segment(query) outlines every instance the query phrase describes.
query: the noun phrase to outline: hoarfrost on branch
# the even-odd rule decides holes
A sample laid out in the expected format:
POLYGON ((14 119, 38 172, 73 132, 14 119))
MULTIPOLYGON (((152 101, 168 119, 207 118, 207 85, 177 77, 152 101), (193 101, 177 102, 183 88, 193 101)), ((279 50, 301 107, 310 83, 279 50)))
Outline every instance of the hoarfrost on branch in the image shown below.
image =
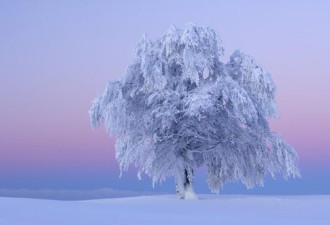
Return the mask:
POLYGON ((144 173, 151 177, 154 183, 162 181, 171 176, 175 177, 178 196, 184 198, 186 190, 191 189, 194 170, 203 165, 207 166, 209 188, 216 193, 228 181, 240 180, 249 188, 262 184, 266 172, 274 176, 278 171, 286 178, 291 175, 298 176, 297 155, 292 147, 277 134, 270 131, 268 119, 277 117, 275 99, 276 88, 270 74, 250 56, 237 50, 231 56, 229 62, 225 63, 220 60, 224 51, 221 40, 215 31, 210 28, 191 24, 182 30, 171 26, 166 34, 157 40, 149 40, 146 35, 137 43, 132 64, 128 67, 125 75, 119 81, 109 82, 104 92, 95 99, 89 112, 93 128, 103 124, 109 133, 116 136, 116 155, 121 171, 127 170, 130 164, 136 166, 139 174, 144 173))

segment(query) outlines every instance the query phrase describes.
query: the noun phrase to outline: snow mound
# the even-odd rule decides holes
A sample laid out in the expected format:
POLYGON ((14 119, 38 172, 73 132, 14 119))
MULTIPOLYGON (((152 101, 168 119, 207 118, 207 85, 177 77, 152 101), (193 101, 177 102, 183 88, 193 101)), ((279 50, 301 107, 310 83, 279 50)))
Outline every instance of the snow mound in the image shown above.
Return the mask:
POLYGON ((169 224, 173 225, 180 224, 198 225, 205 224, 209 225, 218 224, 232 224, 275 225, 288 224, 293 225, 297 224, 302 225, 326 225, 330 224, 330 195, 322 196, 229 196, 200 195, 198 200, 192 201, 181 200, 173 195, 164 195, 162 196, 148 196, 80 201, 63 201, 11 198, 0 198, 0 224, 7 225, 25 224, 34 225, 46 224, 49 225, 70 225, 77 224, 82 225, 89 224, 106 225, 112 225, 123 224, 128 225, 169 224))
POLYGON ((198 198, 198 197, 195 193, 191 186, 188 186, 185 191, 185 200, 197 200, 198 198))

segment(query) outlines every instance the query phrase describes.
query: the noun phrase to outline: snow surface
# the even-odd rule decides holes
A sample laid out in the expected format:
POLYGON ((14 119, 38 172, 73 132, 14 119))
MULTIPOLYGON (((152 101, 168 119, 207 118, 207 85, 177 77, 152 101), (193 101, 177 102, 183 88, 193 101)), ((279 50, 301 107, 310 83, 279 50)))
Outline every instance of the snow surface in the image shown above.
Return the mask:
POLYGON ((227 195, 223 196, 205 195, 200 195, 198 200, 179 200, 175 195, 162 195, 160 196, 148 196, 121 198, 80 201, 63 201, 32 199, 14 198, 0 198, 0 225, 7 225, 26 224, 33 225, 42 224, 53 225, 51 224, 72 225, 76 224, 83 225, 103 225, 101 224, 121 225, 158 224, 156 225, 168 224, 172 225, 179 224, 199 225, 226 224, 258 224, 269 225, 274 224, 279 225, 310 224, 317 225, 330 224, 330 195, 322 196, 239 196, 227 195))

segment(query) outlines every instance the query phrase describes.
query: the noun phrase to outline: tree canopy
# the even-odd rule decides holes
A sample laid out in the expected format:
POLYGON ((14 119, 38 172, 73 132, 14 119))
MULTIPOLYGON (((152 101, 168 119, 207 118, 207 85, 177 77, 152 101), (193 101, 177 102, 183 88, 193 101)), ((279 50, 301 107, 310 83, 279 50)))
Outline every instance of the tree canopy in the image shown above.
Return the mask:
POLYGON ((136 45, 133 61, 128 67, 125 75, 118 81, 109 82, 104 92, 95 99, 89 112, 93 128, 103 124, 109 133, 116 136, 116 155, 121 171, 127 170, 130 164, 136 166, 140 173, 144 173, 151 177, 154 183, 172 176, 181 181, 185 173, 191 182, 193 175, 193 170, 203 165, 207 167, 209 188, 215 193, 228 181, 240 180, 249 188, 262 184, 266 172, 274 176, 278 171, 286 178, 291 175, 298 176, 297 155, 292 147, 277 134, 270 131, 268 119, 277 117, 275 98, 276 88, 270 74, 250 56, 236 50, 231 56, 228 63, 220 61, 224 51, 219 35, 211 28, 191 25, 182 30, 172 26, 160 39, 151 40, 145 35, 136 45))

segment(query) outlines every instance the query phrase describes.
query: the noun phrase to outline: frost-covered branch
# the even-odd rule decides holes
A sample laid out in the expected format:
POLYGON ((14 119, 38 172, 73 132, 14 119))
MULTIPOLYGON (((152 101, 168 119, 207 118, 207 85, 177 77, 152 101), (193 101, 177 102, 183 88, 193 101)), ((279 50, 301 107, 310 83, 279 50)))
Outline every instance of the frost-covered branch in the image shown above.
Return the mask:
POLYGON ((93 129, 103 123, 108 133, 116 135, 116 155, 121 171, 127 170, 130 164, 136 166, 140 172, 150 176, 154 182, 162 181, 171 175, 175 177, 178 189, 183 188, 182 181, 191 184, 194 169, 206 164, 209 176, 208 182, 212 191, 216 192, 228 181, 241 180, 249 189, 255 185, 262 185, 265 174, 269 173, 273 176, 279 172, 286 178, 291 175, 298 176, 297 155, 292 147, 279 136, 269 130, 268 119, 277 116, 275 100, 276 87, 270 75, 254 58, 237 50, 231 56, 229 62, 225 63, 220 60, 223 50, 222 42, 217 33, 210 28, 191 24, 182 30, 172 26, 163 37, 151 41, 146 35, 137 43, 133 61, 120 81, 109 82, 104 92, 95 99, 89 112, 93 129))

